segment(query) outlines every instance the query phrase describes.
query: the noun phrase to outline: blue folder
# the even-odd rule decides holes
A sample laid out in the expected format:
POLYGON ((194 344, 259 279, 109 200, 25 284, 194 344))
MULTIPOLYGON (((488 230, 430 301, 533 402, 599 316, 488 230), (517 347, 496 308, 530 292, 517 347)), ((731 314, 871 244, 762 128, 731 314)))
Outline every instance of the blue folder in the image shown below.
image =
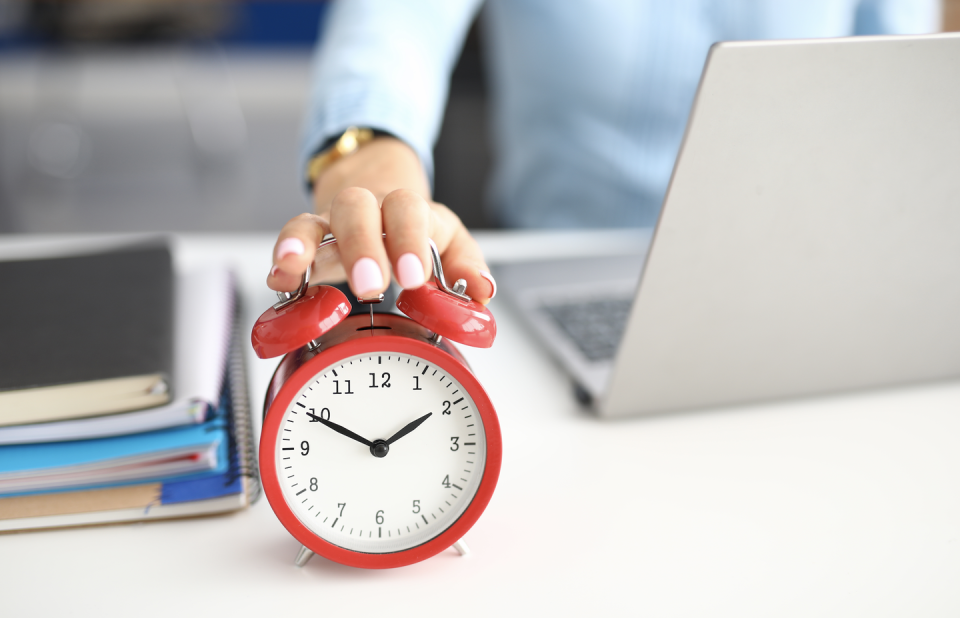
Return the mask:
POLYGON ((223 439, 223 432, 220 426, 212 428, 204 424, 108 438, 50 443, 0 446, 0 473, 61 468, 118 459, 141 454, 155 453, 183 447, 196 447, 200 450, 212 446, 223 439))
MULTIPOLYGON (((204 483, 232 486, 236 483, 225 483, 224 476, 229 473, 235 454, 231 452, 227 420, 230 412, 229 398, 225 394, 209 419, 203 424, 108 438, 62 442, 0 446, 0 473, 6 472, 58 468, 97 462, 184 447, 208 448, 216 444, 218 461, 213 469, 172 477, 147 478, 112 483, 79 485, 51 490, 21 491, 1 495, 8 496, 83 490, 163 481, 165 493, 169 484, 171 499, 184 496, 201 496, 186 499, 203 499, 203 492, 211 490, 204 483)), ((216 495, 225 495, 236 491, 227 491, 216 495)))

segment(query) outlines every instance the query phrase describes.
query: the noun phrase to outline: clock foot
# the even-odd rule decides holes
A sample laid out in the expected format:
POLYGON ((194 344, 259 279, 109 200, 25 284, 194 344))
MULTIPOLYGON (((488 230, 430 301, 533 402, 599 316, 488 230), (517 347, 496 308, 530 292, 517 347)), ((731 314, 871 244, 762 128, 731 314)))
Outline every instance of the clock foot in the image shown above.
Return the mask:
POLYGON ((462 539, 453 544, 453 548, 459 553, 461 557, 466 557, 470 555, 470 551, 468 547, 462 539))
POLYGON ((304 546, 301 546, 295 561, 296 567, 303 567, 313 556, 315 553, 304 546))

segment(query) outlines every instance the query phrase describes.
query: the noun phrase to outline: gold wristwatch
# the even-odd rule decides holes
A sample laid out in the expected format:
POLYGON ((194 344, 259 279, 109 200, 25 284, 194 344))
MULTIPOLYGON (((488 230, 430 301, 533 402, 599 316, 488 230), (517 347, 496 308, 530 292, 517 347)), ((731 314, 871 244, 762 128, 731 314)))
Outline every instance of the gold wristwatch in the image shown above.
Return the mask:
POLYGON ((373 140, 377 132, 369 128, 360 128, 352 126, 345 130, 334 143, 311 158, 307 165, 306 174, 307 185, 312 188, 322 172, 336 161, 357 151, 361 146, 373 140))

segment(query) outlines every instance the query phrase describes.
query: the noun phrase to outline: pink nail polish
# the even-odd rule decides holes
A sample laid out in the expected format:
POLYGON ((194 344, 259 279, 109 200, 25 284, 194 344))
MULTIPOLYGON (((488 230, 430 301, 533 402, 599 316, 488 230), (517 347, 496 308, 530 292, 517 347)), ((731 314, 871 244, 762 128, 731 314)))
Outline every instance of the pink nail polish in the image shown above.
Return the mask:
POLYGON ((277 275, 279 271, 279 266, 275 265, 271 268, 270 272, 270 276, 275 276, 277 275))
POLYGON ((383 287, 383 277, 379 266, 376 261, 368 257, 358 259, 353 266, 351 280, 354 291, 361 296, 367 293, 378 293, 383 287))
POLYGON ((278 244, 276 255, 278 260, 282 260, 285 256, 293 254, 298 255, 304 254, 305 248, 303 243, 300 239, 293 237, 285 239, 278 244))
POLYGON ((406 253, 399 258, 397 262, 397 279, 401 286, 406 289, 413 289, 419 287, 424 284, 425 279, 422 262, 414 253, 406 253))
POLYGON ((490 299, 493 299, 495 297, 497 290, 497 286, 496 282, 490 273, 480 269, 479 274, 484 278, 491 284, 492 291, 490 295, 490 299))

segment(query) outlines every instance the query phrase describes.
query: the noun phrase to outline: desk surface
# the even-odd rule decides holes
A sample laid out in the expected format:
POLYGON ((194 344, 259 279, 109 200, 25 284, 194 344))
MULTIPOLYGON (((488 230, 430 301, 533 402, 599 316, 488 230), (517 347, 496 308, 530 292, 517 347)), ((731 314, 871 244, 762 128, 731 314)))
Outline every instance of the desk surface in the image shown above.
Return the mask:
MULTIPOLYGON (((318 615, 503 615, 587 615, 754 616, 960 616, 960 383, 615 422, 600 421, 578 408, 566 379, 499 299, 490 304, 498 319, 499 340, 491 350, 464 350, 499 411, 504 437, 503 476, 487 511, 465 538, 474 553, 462 559, 451 549, 421 564, 392 571, 362 571, 315 558, 301 570, 292 565, 299 545, 280 525, 265 500, 233 516, 0 536, 0 612, 5 616, 95 615, 318 615)), ((179 236, 177 258, 179 265, 221 260, 237 267, 249 325, 274 298, 263 282, 269 268, 272 235, 179 236)), ((570 250, 570 235, 489 234, 479 237, 492 260, 570 250)), ((260 400, 276 361, 260 361, 249 353, 252 400, 260 400)), ((0 237, 0 254, 22 245, 43 246, 49 238, 0 237)), ((628 244, 629 235, 578 237, 579 246, 628 244)))

